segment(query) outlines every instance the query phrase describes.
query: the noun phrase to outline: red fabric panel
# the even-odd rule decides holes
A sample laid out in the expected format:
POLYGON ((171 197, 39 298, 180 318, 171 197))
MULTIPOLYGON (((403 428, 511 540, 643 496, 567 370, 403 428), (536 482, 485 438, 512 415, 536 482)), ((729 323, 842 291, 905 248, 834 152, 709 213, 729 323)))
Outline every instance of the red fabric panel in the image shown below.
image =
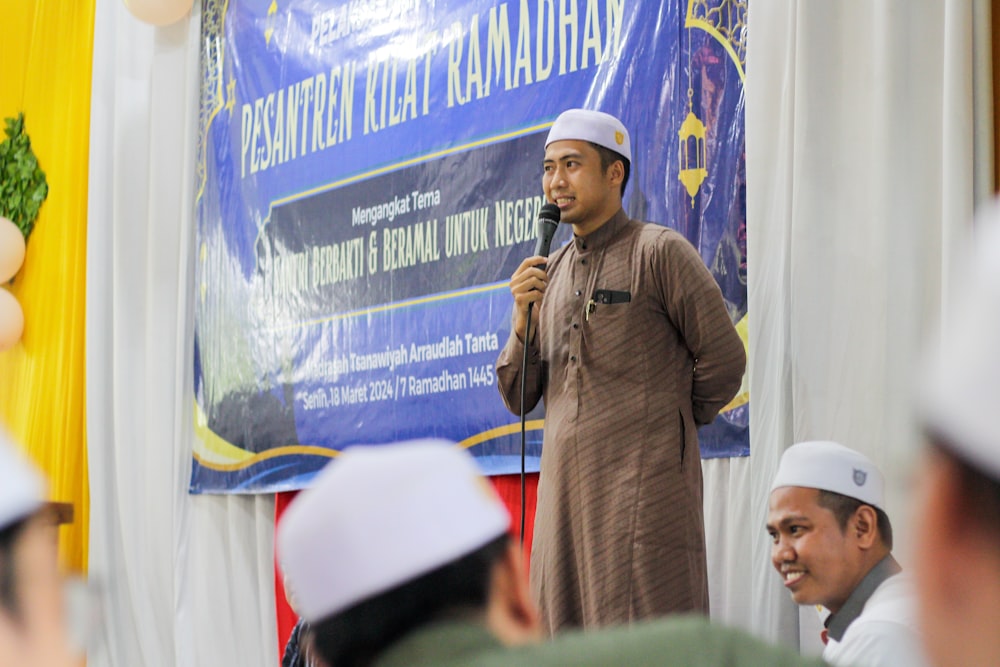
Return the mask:
MULTIPOLYGON (((287 600, 283 584, 283 577, 275 557, 274 570, 275 574, 274 581, 275 589, 276 617, 279 663, 283 657, 287 641, 298 619, 297 615, 292 609, 287 600)), ((275 494, 275 526, 277 526, 281 516, 293 498, 297 495, 296 491, 275 494)))
MULTIPOLYGON (((284 590, 282 577, 275 559, 275 575, 274 580, 275 590, 277 634, 279 653, 279 665, 289 636, 298 619, 288 603, 284 590)), ((491 481, 511 515, 511 533, 517 538, 520 526, 521 495, 519 474, 492 476, 491 481)), ((538 473, 532 473, 525 476, 525 562, 527 566, 534 526, 538 479, 538 473)), ((297 492, 276 493, 275 500, 275 526, 279 522, 282 514, 297 492)))
MULTIPOLYGON (((521 498, 519 474, 493 476, 490 479, 511 515, 511 532, 515 537, 519 535, 521 498)), ((533 535, 538 479, 538 472, 525 475, 525 533, 524 546, 525 564, 527 565, 533 535)))

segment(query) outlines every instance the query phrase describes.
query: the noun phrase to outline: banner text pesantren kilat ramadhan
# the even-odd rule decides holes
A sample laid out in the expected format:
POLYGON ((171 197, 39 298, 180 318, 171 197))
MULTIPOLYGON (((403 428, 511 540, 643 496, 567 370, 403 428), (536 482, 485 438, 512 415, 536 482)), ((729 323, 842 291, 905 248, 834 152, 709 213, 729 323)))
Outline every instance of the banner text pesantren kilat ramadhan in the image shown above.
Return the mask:
MULTIPOLYGON (((198 242, 194 409, 197 436, 191 485, 192 492, 267 492, 299 488, 324 464, 347 446, 433 436, 449 438, 471 449, 488 474, 520 470, 520 422, 501 403, 492 366, 510 331, 511 297, 506 283, 517 264, 534 250, 536 216, 542 204, 541 163, 546 129, 561 111, 572 106, 598 109, 620 116, 632 134, 633 170, 625 205, 630 215, 679 229, 693 242, 716 277, 739 330, 746 331, 745 201, 742 63, 745 3, 536 0, 522 2, 334 1, 209 2, 203 7, 203 69, 198 196, 198 242)), ((703 457, 739 456, 748 454, 748 396, 744 391, 701 436, 703 457)), ((544 414, 540 406, 526 420, 528 470, 537 468, 544 414)), ((561 227, 554 244, 565 243, 571 230, 561 227)))

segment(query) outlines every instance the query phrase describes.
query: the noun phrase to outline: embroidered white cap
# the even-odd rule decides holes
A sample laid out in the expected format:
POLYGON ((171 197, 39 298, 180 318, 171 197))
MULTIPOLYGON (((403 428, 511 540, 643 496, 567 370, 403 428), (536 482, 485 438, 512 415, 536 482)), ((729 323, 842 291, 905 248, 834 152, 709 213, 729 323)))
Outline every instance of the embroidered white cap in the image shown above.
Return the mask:
POLYGON ((621 121, 609 114, 603 112, 583 109, 570 109, 561 113, 551 127, 545 143, 546 147, 553 142, 563 140, 577 140, 588 141, 617 152, 631 162, 631 153, 629 133, 621 121))
POLYGON ((830 441, 808 441, 792 445, 782 455, 777 472, 771 487, 771 491, 781 487, 805 487, 834 492, 856 499, 885 511, 883 475, 871 460, 862 454, 838 443, 830 441))
POLYGON ((945 438, 951 449, 968 463, 995 479, 1000 479, 1000 423, 996 414, 1000 399, 1000 203, 996 201, 980 210, 973 226, 973 248, 966 247, 957 266, 959 272, 947 293, 939 338, 925 358, 919 397, 920 415, 927 429, 945 438))
POLYGON ((0 530, 32 514, 42 506, 45 492, 45 484, 42 477, 35 467, 26 460, 4 429, 0 428, 0 530))
POLYGON ((312 623, 343 611, 363 601, 394 588, 471 553, 508 531, 511 516, 469 453, 450 442, 439 440, 418 440, 403 443, 349 448, 317 475, 312 485, 293 500, 279 522, 277 538, 278 556, 290 592, 302 617, 312 623))

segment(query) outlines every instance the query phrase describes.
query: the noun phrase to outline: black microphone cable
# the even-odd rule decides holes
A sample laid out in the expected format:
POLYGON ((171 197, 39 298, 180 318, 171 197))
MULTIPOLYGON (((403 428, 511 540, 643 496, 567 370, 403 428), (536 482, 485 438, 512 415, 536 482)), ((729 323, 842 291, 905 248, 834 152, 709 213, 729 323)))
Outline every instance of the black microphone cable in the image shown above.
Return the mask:
MULTIPOLYGON (((525 396, 526 388, 527 362, 531 337, 531 318, 533 302, 529 302, 527 311, 524 346, 522 361, 520 394, 521 458, 520 489, 521 493, 520 522, 520 540, 522 547, 524 542, 526 493, 526 425, 525 396)), ((540 210, 536 222, 536 242, 535 255, 548 257, 552 239, 560 222, 561 212, 557 205, 550 202, 543 205, 540 210)))
POLYGON ((526 483, 526 426, 525 401, 528 348, 531 332, 531 317, 533 303, 529 303, 527 312, 525 336, 524 351, 522 355, 521 383, 520 388, 520 417, 521 435, 520 448, 521 458, 520 481, 520 543, 523 547, 524 541, 525 525, 526 483))

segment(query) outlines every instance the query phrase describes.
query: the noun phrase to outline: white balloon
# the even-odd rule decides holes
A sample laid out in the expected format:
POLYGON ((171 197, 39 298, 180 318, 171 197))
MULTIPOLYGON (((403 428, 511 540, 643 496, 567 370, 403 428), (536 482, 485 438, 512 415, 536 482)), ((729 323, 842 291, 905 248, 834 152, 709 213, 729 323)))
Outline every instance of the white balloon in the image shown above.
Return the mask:
POLYGON ((10 348, 20 340, 24 327, 24 317, 22 309, 15 296, 5 289, 0 288, 0 351, 10 348))
POLYGON ((137 19, 156 26, 166 26, 176 22, 189 13, 193 4, 193 0, 123 0, 127 8, 137 19))
POLYGON ((0 284, 8 282, 15 275, 22 265, 25 254, 25 241, 22 232, 12 221, 0 216, 0 284))

